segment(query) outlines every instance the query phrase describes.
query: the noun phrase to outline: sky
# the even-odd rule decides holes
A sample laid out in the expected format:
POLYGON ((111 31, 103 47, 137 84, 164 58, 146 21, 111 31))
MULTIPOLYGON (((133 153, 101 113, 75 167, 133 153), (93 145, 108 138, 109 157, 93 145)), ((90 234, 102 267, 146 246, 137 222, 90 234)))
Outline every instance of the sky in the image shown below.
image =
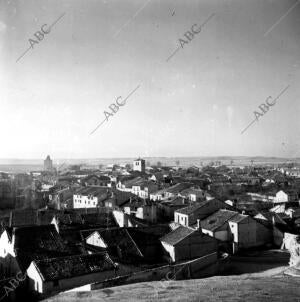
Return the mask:
POLYGON ((299 113, 300 81, 300 6, 295 0, 171 0, 38 0, 0 0, 0 158, 45 158, 48 153, 54 158, 75 158, 179 156, 256 156, 300 157, 299 113), (274 99, 279 95, 275 105, 269 107, 267 112, 262 113, 259 107, 270 96, 274 99), (128 95, 126 103, 114 114, 109 107, 117 98, 123 102, 128 95), (49 33, 39 41, 33 34, 47 28, 56 21, 49 33), (189 42, 184 35, 195 24, 194 29, 202 29, 189 42), (255 118, 255 111, 260 112, 260 116, 245 132, 241 133, 255 118), (95 132, 91 133, 103 120, 104 122, 95 132))

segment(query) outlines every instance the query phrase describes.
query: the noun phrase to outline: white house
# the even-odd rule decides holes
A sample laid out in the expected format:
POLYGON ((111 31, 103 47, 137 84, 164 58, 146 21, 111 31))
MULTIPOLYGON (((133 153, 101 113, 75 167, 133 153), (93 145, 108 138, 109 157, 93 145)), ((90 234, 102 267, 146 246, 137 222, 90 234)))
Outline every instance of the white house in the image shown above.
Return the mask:
POLYGON ((285 191, 281 190, 276 193, 276 197, 274 201, 276 203, 285 203, 295 201, 298 199, 298 193, 292 190, 287 190, 285 191))
POLYGON ((102 201, 110 196, 111 196, 111 194, 110 190, 106 187, 86 187, 73 194, 73 208, 96 208, 100 203, 102 201))
POLYGON ((131 204, 124 206, 124 212, 129 215, 134 214, 137 218, 142 219, 146 221, 152 222, 152 223, 157 221, 157 207, 156 205, 152 203, 152 204, 137 205, 131 204))
POLYGON ((12 241, 13 237, 12 238, 12 233, 7 230, 9 229, 5 229, 2 233, 0 239, 0 257, 3 258, 4 258, 9 255, 15 257, 14 245, 12 241))

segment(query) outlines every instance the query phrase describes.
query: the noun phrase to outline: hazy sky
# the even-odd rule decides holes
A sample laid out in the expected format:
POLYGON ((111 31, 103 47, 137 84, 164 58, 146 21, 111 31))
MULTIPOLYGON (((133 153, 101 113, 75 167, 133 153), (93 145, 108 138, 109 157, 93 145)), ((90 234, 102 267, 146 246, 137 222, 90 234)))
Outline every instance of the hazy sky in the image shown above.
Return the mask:
POLYGON ((256 155, 294 157, 300 156, 300 103, 300 4, 295 0, 169 0, 109 1, 15 0, 8 1, 0 0, 0 158, 44 158, 48 153, 54 158, 130 157, 141 156, 185 156, 256 155), (288 89, 270 110, 241 135, 242 130, 254 119, 254 112, 270 95, 274 98, 289 84, 288 89), (120 96, 124 99, 137 85, 141 85, 121 109, 90 136, 91 131, 105 118, 104 111, 110 112, 108 106, 120 96), (201 25, 211 14, 215 14, 192 41, 185 45, 166 63, 167 58, 180 46, 179 40, 194 24, 201 25), (29 39, 35 39, 34 34, 44 24, 50 25, 64 13, 66 13, 51 29, 49 33, 17 62, 17 58, 30 46, 29 39))

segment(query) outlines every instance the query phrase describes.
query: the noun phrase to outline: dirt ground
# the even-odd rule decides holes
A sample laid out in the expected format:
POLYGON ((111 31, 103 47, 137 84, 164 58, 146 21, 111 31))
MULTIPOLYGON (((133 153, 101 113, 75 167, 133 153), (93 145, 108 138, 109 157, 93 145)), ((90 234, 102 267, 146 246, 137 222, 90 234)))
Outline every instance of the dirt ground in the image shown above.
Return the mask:
POLYGON ((300 302, 300 278, 284 275, 284 271, 288 268, 285 266, 275 268, 262 272, 232 276, 221 276, 202 279, 164 282, 147 282, 98 290, 90 292, 72 292, 60 294, 47 300, 48 302, 61 301, 75 302, 80 301, 98 302, 101 301, 176 301, 213 301, 211 302, 220 301, 269 301, 300 302))

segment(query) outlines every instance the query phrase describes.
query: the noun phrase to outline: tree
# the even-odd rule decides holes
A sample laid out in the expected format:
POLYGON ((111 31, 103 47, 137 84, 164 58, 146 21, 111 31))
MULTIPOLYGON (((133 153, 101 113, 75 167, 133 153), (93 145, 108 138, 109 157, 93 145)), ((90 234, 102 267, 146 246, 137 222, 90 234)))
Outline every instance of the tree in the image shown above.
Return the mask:
POLYGON ((161 167, 162 165, 162 164, 159 160, 157 163, 157 167, 161 167))
POLYGON ((177 161, 175 162, 178 167, 180 165, 180 161, 179 160, 175 160, 177 161))

